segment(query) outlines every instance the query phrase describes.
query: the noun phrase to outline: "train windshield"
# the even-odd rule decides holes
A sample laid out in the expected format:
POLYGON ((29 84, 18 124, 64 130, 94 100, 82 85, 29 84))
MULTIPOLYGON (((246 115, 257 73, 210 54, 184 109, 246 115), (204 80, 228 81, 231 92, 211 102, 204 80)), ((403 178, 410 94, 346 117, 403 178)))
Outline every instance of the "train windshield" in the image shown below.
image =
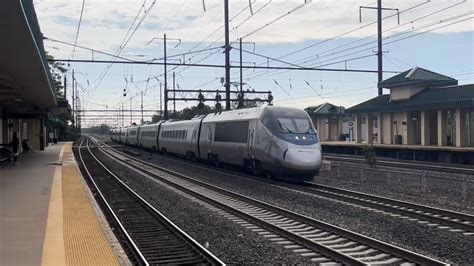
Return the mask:
POLYGON ((305 111, 282 109, 272 109, 264 113, 262 117, 262 123, 270 130, 276 133, 291 134, 316 134, 312 122, 308 116, 305 111))
POLYGON ((312 127, 311 122, 308 118, 301 118, 295 117, 297 118, 283 117, 277 117, 276 119, 279 127, 279 131, 283 133, 295 133, 308 134, 315 133, 312 127))

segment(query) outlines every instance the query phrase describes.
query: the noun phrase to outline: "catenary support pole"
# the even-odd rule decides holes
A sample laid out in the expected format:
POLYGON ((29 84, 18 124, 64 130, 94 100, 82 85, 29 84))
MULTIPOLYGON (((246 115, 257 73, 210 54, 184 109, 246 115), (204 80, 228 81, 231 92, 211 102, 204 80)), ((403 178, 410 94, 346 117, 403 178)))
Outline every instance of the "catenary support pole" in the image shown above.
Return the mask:
POLYGON ((164 34, 164 119, 167 120, 168 118, 168 96, 167 77, 167 57, 166 38, 166 34, 164 34))
MULTIPOLYGON (((377 53, 378 65, 378 85, 383 79, 383 74, 382 47, 382 0, 377 0, 377 22, 378 42, 378 49, 377 53)), ((382 95, 383 91, 382 87, 378 87, 378 95, 382 95)))
POLYGON ((225 53, 225 81, 226 101, 226 110, 230 110, 230 55, 229 34, 229 0, 224 0, 224 5, 225 33, 225 47, 224 45, 225 53))
POLYGON ((173 117, 176 117, 176 99, 175 101, 176 95, 176 89, 175 76, 175 72, 173 72, 173 117))
POLYGON ((145 122, 144 121, 143 105, 143 91, 141 91, 141 123, 145 122))

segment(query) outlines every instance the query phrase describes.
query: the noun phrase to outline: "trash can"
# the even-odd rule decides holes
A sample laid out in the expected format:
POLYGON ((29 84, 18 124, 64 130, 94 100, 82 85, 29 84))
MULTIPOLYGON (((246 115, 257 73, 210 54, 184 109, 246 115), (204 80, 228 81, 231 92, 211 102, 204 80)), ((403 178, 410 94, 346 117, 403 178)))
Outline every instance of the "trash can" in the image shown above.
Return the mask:
POLYGON ((402 135, 394 135, 394 144, 402 144, 402 135))

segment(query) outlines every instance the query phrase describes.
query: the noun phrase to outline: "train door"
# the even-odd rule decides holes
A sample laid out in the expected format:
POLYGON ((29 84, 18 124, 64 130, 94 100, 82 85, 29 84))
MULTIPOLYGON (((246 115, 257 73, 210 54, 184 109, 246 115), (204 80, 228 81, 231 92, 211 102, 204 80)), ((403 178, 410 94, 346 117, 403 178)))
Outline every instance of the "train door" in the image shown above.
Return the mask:
POLYGON ((211 145, 213 139, 211 127, 212 123, 202 123, 201 127, 201 131, 199 135, 199 151, 200 155, 199 155, 201 159, 208 159, 208 154, 212 152, 211 145))
POLYGON ((248 154, 253 157, 255 153, 254 154, 254 149, 256 134, 256 120, 252 120, 250 121, 249 122, 248 137, 247 150, 248 154))
POLYGON ((157 151, 160 151, 160 143, 159 138, 160 140, 161 129, 162 123, 159 123, 159 124, 156 130, 155 146, 157 151))

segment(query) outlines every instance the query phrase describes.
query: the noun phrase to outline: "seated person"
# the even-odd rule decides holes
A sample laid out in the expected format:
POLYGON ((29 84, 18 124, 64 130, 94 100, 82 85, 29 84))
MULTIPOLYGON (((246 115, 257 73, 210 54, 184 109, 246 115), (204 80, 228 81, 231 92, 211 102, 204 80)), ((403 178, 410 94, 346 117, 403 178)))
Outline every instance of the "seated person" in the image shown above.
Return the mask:
POLYGON ((5 166, 11 163, 11 162, 15 163, 17 159, 16 154, 15 154, 6 146, 0 146, 0 166, 5 166))
POLYGON ((28 139, 24 139, 22 142, 22 145, 23 153, 31 152, 31 150, 32 150, 30 145, 28 143, 28 139))

